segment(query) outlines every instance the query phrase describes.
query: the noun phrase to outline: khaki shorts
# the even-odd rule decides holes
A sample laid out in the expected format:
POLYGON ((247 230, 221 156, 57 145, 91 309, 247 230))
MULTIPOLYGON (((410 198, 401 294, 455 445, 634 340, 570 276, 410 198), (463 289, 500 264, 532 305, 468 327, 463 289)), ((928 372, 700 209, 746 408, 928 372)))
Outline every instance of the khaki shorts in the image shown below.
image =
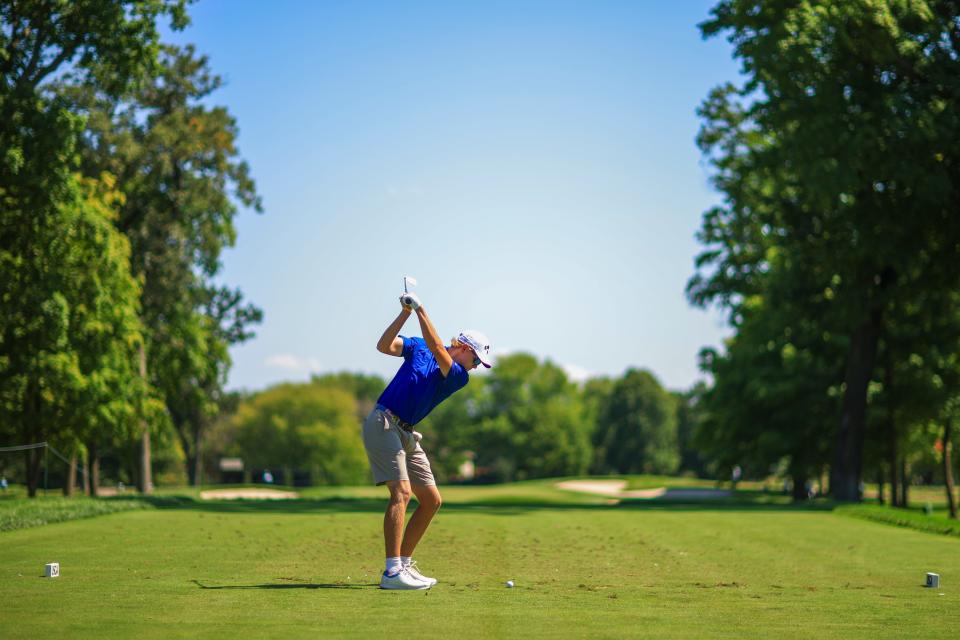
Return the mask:
POLYGON ((414 435, 399 428, 382 410, 375 408, 367 417, 362 428, 362 437, 373 475, 374 481, 378 486, 390 481, 408 481, 412 484, 423 485, 436 485, 427 456, 414 435))

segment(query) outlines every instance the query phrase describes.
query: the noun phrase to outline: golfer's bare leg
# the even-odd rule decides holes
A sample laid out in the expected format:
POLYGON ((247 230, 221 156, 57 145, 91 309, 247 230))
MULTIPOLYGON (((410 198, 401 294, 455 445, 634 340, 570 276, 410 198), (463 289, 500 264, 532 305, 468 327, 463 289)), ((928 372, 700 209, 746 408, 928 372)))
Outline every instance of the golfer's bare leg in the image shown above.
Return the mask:
POLYGON ((400 552, 406 511, 411 495, 411 486, 409 482, 402 480, 398 481, 388 481, 386 484, 390 491, 390 500, 384 518, 384 533, 386 557, 400 557, 400 552))
POLYGON ((416 496, 419 504, 407 525, 402 541, 400 556, 411 557, 416 547, 442 503, 440 493, 435 485, 412 485, 412 491, 416 496))

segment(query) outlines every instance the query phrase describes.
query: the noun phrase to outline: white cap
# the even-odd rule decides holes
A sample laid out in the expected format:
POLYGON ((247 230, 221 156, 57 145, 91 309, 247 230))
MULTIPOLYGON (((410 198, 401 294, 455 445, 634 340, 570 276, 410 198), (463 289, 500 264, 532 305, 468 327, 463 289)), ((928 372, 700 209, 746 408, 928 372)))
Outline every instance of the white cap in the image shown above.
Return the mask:
POLYGON ((471 348, 486 368, 491 368, 492 364, 490 341, 483 333, 475 330, 462 330, 457 337, 457 340, 462 343, 471 348))

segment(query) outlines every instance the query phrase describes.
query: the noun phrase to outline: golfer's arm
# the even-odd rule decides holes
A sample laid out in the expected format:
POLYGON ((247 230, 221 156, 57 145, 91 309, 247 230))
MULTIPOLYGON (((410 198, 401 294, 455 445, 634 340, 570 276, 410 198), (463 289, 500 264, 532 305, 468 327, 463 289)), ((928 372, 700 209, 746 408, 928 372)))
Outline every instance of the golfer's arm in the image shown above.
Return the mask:
POLYGON ((403 339, 398 337, 400 330, 410 315, 411 311, 404 308, 393 322, 386 329, 377 344, 377 350, 384 354, 396 356, 402 356, 403 350, 403 339))
POLYGON ((453 362, 452 358, 445 348, 443 343, 428 316, 423 306, 420 306, 416 311, 420 324, 423 337, 429 349, 436 359, 440 368, 442 374, 445 378, 451 369, 453 362))

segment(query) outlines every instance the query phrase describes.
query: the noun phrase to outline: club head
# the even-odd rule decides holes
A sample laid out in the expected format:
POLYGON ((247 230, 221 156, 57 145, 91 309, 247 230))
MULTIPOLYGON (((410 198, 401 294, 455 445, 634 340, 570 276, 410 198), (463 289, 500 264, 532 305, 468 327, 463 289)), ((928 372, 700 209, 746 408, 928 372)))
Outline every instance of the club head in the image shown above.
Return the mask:
POLYGON ((404 289, 405 293, 408 293, 408 286, 417 286, 417 281, 414 277, 410 276, 404 276, 404 289))

